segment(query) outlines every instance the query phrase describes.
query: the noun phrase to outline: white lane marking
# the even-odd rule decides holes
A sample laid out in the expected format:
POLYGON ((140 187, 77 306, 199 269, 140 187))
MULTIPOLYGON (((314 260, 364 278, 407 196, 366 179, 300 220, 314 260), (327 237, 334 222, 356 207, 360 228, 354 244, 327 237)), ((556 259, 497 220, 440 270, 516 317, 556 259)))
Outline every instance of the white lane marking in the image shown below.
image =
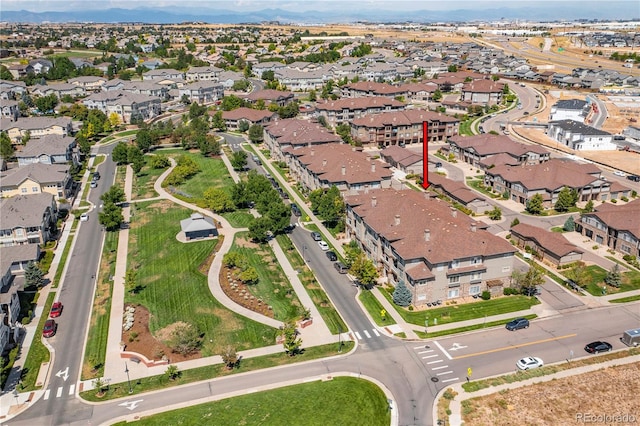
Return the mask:
POLYGON ((443 362, 443 360, 435 360, 437 361, 433 361, 427 362, 428 365, 432 364, 439 363, 443 362))
POLYGON ((50 389, 47 389, 44 394, 44 398, 42 399, 47 400, 49 398, 50 394, 50 389))
POLYGON ((362 339, 361 335, 357 332, 355 332, 355 334, 358 339, 358 340, 362 340, 362 339))
POLYGON ((378 329, 374 329, 372 330, 374 334, 378 337, 380 336, 380 333, 376 330, 378 329))
POLYGON ((436 374, 437 376, 449 374, 453 373, 453 371, 451 370, 449 371, 438 373, 436 374))
POLYGON ((424 350, 426 351, 422 351, 418 352, 418 354, 422 354, 427 353, 434 352, 434 350, 424 350))
POLYGON ((445 380, 442 380, 442 383, 451 382, 451 381, 455 381, 459 380, 458 377, 454 378, 445 380))
POLYGON ((59 387, 57 390, 56 395, 57 398, 61 397, 63 391, 63 387, 59 387))
POLYGON ((70 396, 74 395, 75 389, 75 384, 71 384, 70 387, 68 395, 70 396))
POLYGON ((436 370, 443 369, 448 367, 448 365, 445 365, 443 366, 434 367, 430 370, 436 370))
POLYGON ((452 358, 446 350, 436 341, 432 342, 440 349, 449 360, 452 360, 452 358))
POLYGON ((371 335, 367 332, 369 331, 365 330, 363 332, 367 338, 371 338, 371 335))
POLYGON ((436 357, 440 357, 439 356, 438 354, 432 354, 434 355, 430 355, 422 357, 422 359, 427 359, 436 357))

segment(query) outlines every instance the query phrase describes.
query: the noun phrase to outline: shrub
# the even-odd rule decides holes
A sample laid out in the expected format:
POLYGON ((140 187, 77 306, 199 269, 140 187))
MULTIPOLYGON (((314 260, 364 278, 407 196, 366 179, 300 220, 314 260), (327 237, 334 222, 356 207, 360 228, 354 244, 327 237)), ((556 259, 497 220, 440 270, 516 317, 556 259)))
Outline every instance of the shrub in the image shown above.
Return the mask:
POLYGON ((481 298, 484 300, 489 300, 491 297, 491 293, 488 291, 486 290, 481 293, 481 298))

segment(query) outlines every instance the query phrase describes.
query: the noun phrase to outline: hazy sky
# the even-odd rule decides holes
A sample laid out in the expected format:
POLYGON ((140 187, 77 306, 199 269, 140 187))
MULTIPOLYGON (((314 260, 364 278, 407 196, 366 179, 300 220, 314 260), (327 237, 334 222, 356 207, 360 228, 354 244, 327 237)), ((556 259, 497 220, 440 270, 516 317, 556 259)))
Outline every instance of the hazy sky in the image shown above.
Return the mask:
MULTIPOLYGON (((151 8, 178 7, 183 10, 188 9, 221 9, 236 10, 240 8, 249 11, 273 8, 277 8, 290 11, 352 9, 361 9, 365 8, 385 10, 410 10, 414 9, 429 10, 480 9, 503 7, 520 7, 524 6, 537 7, 560 2, 565 6, 574 4, 578 11, 585 3, 593 4, 597 3, 602 7, 607 7, 610 0, 593 1, 565 0, 514 0, 506 1, 500 0, 492 1, 478 0, 474 1, 422 0, 329 0, 312 1, 262 0, 133 0, 126 1, 120 0, 106 0, 102 1, 92 0, 2 0, 0 7, 0 21, 1 19, 1 10, 26 10, 35 12, 56 11, 122 8, 127 9, 143 7, 151 8)), ((629 7, 629 17, 640 17, 640 0, 614 0, 617 5, 628 3, 629 7)))

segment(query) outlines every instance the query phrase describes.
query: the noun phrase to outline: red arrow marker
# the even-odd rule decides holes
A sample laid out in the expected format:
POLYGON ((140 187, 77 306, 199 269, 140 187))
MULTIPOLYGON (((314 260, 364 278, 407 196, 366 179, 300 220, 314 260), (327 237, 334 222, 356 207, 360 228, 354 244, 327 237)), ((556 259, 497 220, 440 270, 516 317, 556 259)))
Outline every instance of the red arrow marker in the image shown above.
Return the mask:
POLYGON ((428 178, 428 152, 427 148, 428 144, 428 125, 427 121, 423 121, 423 178, 422 187, 426 190, 430 185, 428 178))

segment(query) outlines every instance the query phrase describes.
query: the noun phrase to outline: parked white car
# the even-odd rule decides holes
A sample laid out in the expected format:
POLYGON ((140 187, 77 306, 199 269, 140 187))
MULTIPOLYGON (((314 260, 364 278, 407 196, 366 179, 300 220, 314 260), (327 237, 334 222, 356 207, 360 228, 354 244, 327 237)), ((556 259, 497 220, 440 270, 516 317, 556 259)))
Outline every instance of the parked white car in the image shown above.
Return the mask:
POLYGON ((80 217, 80 221, 83 222, 84 222, 88 221, 89 215, 88 217, 88 213, 82 213, 80 217))
POLYGON ((527 370, 541 367, 544 365, 542 359, 535 357, 527 357, 520 359, 517 363, 517 368, 521 370, 527 370))
POLYGON ((617 170, 613 172, 614 175, 622 177, 626 176, 626 174, 624 172, 617 170))
POLYGON ((319 241, 318 243, 320 247, 323 251, 325 251, 329 250, 329 245, 324 241, 319 241))

